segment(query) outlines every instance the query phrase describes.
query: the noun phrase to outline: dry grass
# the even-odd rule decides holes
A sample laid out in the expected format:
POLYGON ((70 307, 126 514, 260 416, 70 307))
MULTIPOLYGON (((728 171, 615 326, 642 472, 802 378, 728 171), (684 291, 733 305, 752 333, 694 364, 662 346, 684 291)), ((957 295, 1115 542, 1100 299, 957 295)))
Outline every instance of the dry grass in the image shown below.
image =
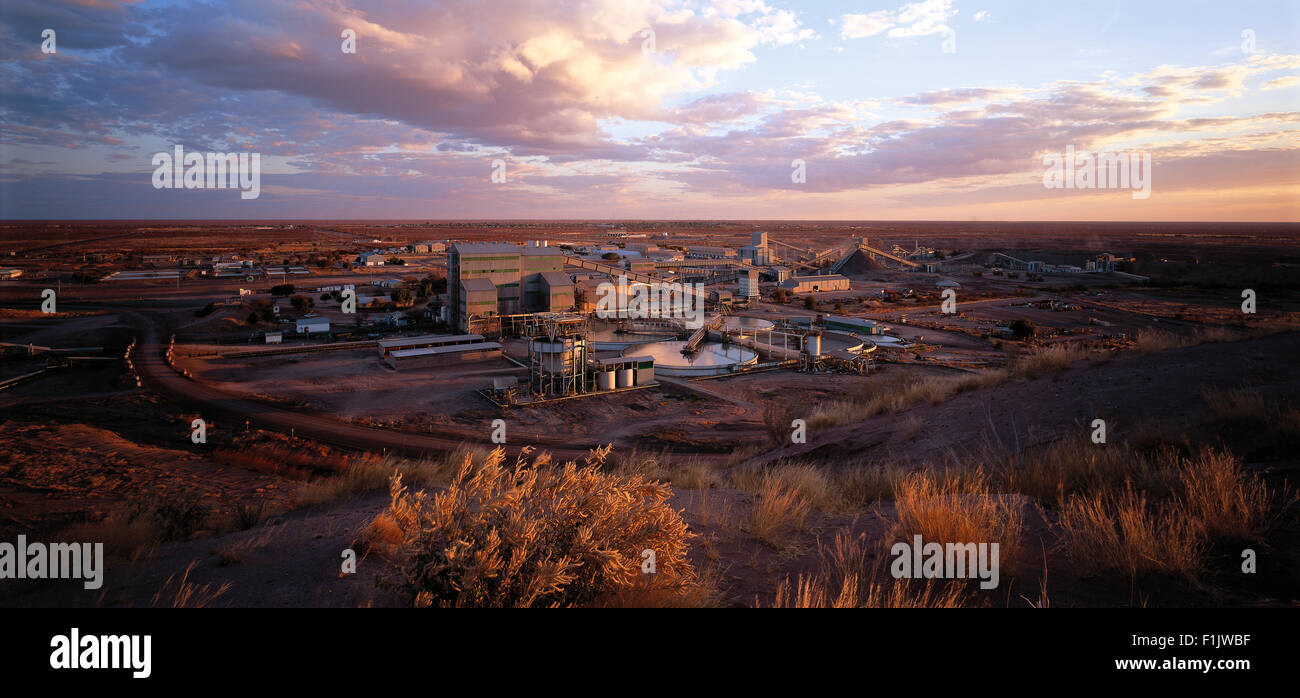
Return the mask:
POLYGON ((150 607, 199 608, 207 607, 231 588, 231 584, 227 581, 214 589, 211 584, 195 585, 188 581, 189 575, 198 564, 198 560, 190 561, 178 580, 175 575, 170 575, 152 598, 150 607))
POLYGON ((301 480, 305 480, 316 474, 331 474, 345 471, 353 459, 319 447, 313 448, 300 445, 275 444, 271 445, 243 444, 237 448, 219 449, 213 452, 214 459, 225 464, 301 480))
POLYGON ((463 446, 450 453, 428 458, 415 460, 405 459, 393 455, 379 456, 368 454, 352 459, 347 467, 339 474, 317 477, 302 485, 295 494, 295 503, 300 506, 315 506, 382 490, 388 487, 394 474, 399 474, 407 483, 430 487, 446 484, 463 458, 484 454, 484 448, 463 446))
POLYGON ((638 475, 647 480, 668 482, 681 489, 706 489, 720 485, 720 480, 712 467, 693 458, 684 459, 675 458, 670 450, 652 451, 634 449, 626 454, 610 458, 609 471, 622 475, 638 475))
POLYGON ((892 500, 898 482, 910 472, 904 467, 892 464, 869 464, 865 462, 839 469, 834 475, 832 490, 839 496, 841 511, 860 511, 880 501, 892 500))
POLYGON ((1067 368, 1074 362, 1091 358, 1094 353, 1076 344, 1055 344, 1050 346, 1033 350, 1018 357, 1011 368, 1012 376, 1031 379, 1044 374, 1055 373, 1067 368))
POLYGON ((1166 448, 1154 456, 1146 456, 1123 444, 1094 444, 1082 429, 1077 436, 1059 441, 1047 447, 1027 453, 1019 458, 988 459, 994 464, 1000 490, 1032 496, 1041 501, 1061 505, 1069 495, 1081 492, 1115 494, 1131 486, 1158 495, 1164 495, 1173 491, 1179 482, 1180 473, 1174 453, 1166 448))
POLYGON ((799 491, 775 475, 769 473, 764 479, 755 496, 751 514, 750 531, 758 540, 778 548, 786 547, 793 533, 804 529, 812 505, 799 491))
POLYGON ((1215 419, 1220 425, 1230 427, 1253 427, 1265 424, 1270 417, 1272 411, 1260 391, 1241 388, 1229 390, 1208 389, 1202 392, 1202 399, 1215 419))
MULTIPOLYGON (((829 547, 818 541, 821 566, 819 573, 805 577, 801 574, 793 584, 787 579, 778 584, 772 606, 778 608, 954 608, 969 605, 970 599, 964 583, 932 579, 926 580, 896 580, 884 575, 881 562, 871 563, 872 551, 865 535, 852 536, 845 530, 840 530, 829 547)), ((881 555, 875 554, 876 561, 883 559, 881 555)))
POLYGON ((489 607, 566 606, 610 603, 627 606, 641 599, 648 605, 688 605, 700 599, 698 577, 686 557, 689 534, 684 520, 666 504, 672 490, 664 484, 646 482, 640 475, 622 476, 601 471, 609 449, 596 449, 584 464, 553 464, 545 453, 526 463, 527 448, 511 468, 504 465, 504 451, 496 449, 478 463, 467 453, 445 491, 430 495, 423 491, 410 493, 398 475, 391 484, 391 504, 372 528, 392 537, 386 552, 400 572, 399 587, 410 593, 416 606, 489 607), (656 573, 642 574, 642 550, 655 551, 656 573))
POLYGON ((855 423, 880 414, 900 412, 920 402, 938 404, 950 396, 971 390, 989 387, 1005 382, 1010 374, 1005 371, 994 370, 956 375, 928 376, 902 376, 870 384, 852 399, 823 403, 813 410, 807 421, 808 429, 825 428, 855 423))
POLYGON ((964 473, 934 474, 924 471, 913 473, 901 479, 895 487, 895 505, 899 519, 893 532, 896 539, 909 540, 918 533, 926 541, 944 543, 998 543, 1002 569, 1015 568, 1024 528, 1024 503, 1016 495, 1001 495, 990 492, 989 479, 980 468, 964 473))
POLYGON ((1175 504, 1150 506, 1146 495, 1130 489, 1116 496, 1099 493, 1073 495, 1066 502, 1058 522, 1062 535, 1062 544, 1080 574, 1091 575, 1118 572, 1135 579, 1154 573, 1172 574, 1195 580, 1201 568, 1201 556, 1204 548, 1197 525, 1175 504))
POLYGON ((1274 493, 1257 475, 1245 472, 1232 454, 1205 449, 1185 462, 1182 481, 1181 504, 1186 517, 1195 524, 1205 538, 1211 541, 1257 542, 1261 540, 1276 518, 1273 501, 1282 500, 1278 512, 1286 509, 1295 500, 1288 492, 1274 493))

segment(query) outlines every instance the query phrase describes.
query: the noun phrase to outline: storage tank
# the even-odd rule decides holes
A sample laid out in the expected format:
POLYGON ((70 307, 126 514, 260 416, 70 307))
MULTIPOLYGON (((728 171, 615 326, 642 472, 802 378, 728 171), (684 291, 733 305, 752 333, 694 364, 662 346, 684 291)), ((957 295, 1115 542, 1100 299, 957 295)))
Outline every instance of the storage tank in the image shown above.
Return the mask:
POLYGON ((613 390, 615 386, 615 373, 612 369, 607 371, 597 372, 597 386, 599 391, 606 391, 613 390))
POLYGON ((633 387, 633 369, 619 369, 617 372, 617 387, 622 388, 633 387))
POLYGON ((821 346, 821 334, 810 334, 805 336, 805 350, 810 356, 817 357, 822 353, 821 346))

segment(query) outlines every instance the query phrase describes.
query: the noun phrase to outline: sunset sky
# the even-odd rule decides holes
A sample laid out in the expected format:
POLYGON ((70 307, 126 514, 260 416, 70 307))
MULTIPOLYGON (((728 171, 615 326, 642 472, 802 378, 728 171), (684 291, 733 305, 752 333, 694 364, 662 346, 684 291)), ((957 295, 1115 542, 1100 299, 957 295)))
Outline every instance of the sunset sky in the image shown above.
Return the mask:
POLYGON ((1055 220, 1300 220, 1300 2, 925 0, 921 2, 785 2, 781 0, 395 1, 236 0, 231 2, 146 2, 5 0, 0 11, 3 135, 0 145, 0 218, 627 218, 1055 220), (243 201, 236 192, 153 188, 151 156, 178 143, 193 151, 248 151, 262 154, 261 196, 243 201), (1056 190, 1043 187, 1043 156, 1072 146, 1077 150, 1148 151, 1154 168, 1151 198, 1137 200, 1124 190, 1056 190), (57 53, 41 53, 42 30, 56 31, 57 53), (343 29, 356 31, 356 54, 341 51, 343 29), (490 181, 496 159, 505 160, 506 183, 490 181), (806 183, 790 179, 795 159, 805 162, 806 183))

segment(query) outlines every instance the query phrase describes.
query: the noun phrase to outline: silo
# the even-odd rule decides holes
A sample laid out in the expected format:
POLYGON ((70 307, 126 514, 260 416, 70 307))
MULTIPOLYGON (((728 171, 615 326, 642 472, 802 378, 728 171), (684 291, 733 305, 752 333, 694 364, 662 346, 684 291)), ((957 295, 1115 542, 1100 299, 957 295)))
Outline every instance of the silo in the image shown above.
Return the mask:
POLYGON ((617 370, 617 387, 622 388, 633 387, 633 370, 628 368, 617 370))
POLYGON ((805 350, 807 354, 813 357, 817 357, 822 353, 821 348, 821 334, 810 334, 805 336, 805 350))
POLYGON ((598 390, 603 391, 613 390, 615 386, 615 372, 612 370, 598 372, 596 373, 598 390))

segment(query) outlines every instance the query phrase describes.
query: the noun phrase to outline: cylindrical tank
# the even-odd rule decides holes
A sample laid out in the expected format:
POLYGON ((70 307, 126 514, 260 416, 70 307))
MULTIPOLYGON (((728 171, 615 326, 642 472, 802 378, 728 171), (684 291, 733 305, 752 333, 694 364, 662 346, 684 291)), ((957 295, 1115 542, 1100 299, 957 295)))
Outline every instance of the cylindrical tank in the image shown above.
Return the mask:
POLYGON ((553 341, 546 338, 538 338, 531 341, 530 349, 535 361, 540 364, 543 371, 550 373, 564 373, 573 371, 575 366, 580 364, 584 354, 583 350, 584 340, 577 338, 558 338, 553 341))
POLYGON ((633 369, 619 369, 617 372, 617 387, 622 388, 633 387, 633 369))
POLYGON ((598 390, 603 391, 613 390, 615 386, 615 373, 612 369, 608 371, 596 372, 598 390))
POLYGON ((811 356, 815 357, 821 354, 821 334, 810 334, 805 336, 805 351, 811 356))

